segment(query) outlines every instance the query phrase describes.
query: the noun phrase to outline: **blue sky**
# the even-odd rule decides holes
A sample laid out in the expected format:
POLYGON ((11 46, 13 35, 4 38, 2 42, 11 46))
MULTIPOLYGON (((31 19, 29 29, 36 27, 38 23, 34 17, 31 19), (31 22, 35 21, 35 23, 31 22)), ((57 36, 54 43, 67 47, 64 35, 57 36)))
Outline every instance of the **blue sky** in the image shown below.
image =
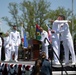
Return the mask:
MULTIPOLYGON (((1 21, 3 22, 1 23, 3 24, 0 24, 1 31, 6 32, 9 28, 7 24, 3 21, 1 20, 1 18, 1 17, 6 16, 8 16, 10 19, 11 15, 9 14, 8 5, 10 2, 15 2, 19 3, 24 0, 0 0, 0 21, 1 21)), ((51 9, 55 10, 56 9, 60 6, 61 7, 65 7, 63 8, 68 9, 68 7, 71 11, 72 7, 72 0, 47 0, 47 1, 51 3, 51 9)), ((73 5, 73 9, 75 15, 76 13, 76 0, 73 0, 74 1, 73 5)))

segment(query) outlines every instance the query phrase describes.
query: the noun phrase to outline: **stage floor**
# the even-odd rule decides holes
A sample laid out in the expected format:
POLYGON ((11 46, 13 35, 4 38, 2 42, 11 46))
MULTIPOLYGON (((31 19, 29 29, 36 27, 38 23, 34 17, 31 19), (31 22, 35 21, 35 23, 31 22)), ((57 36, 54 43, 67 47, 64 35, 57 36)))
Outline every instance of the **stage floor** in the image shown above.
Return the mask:
MULTIPOLYGON (((35 61, 17 61, 19 62, 11 61, 1 61, 0 63, 9 64, 16 64, 29 65, 34 65, 35 63, 35 61)), ((52 66, 55 67, 61 67, 61 64, 57 65, 52 62, 52 66)), ((71 62, 66 65, 63 64, 65 63, 62 63, 64 67, 67 66, 72 66, 72 63, 71 62)), ((76 62, 75 65, 76 67, 76 62)), ((51 64, 51 61, 50 62, 51 64)))
POLYGON ((1 61, 1 63, 8 64, 17 64, 28 65, 34 65, 35 61, 17 61, 19 62, 11 61, 1 61))
MULTIPOLYGON (((28 66, 28 65, 32 67, 33 67, 33 66, 35 63, 35 61, 17 61, 19 62, 11 61, 7 62, 5 61, 1 61, 0 63, 3 64, 7 64, 12 65, 10 64, 17 65, 23 65, 28 66)), ((55 75, 61 75, 61 71, 62 73, 63 71, 63 75, 67 75, 66 74, 64 70, 62 71, 60 70, 62 70, 62 66, 61 65, 57 65, 52 63, 52 74, 55 75)), ((68 74, 71 75, 76 75, 76 64, 74 65, 73 65, 70 63, 66 65, 63 65, 64 68, 66 68, 68 74)), ((27 75, 29 75, 28 73, 27 75)), ((51 63, 51 62, 50 61, 50 63, 51 63)))

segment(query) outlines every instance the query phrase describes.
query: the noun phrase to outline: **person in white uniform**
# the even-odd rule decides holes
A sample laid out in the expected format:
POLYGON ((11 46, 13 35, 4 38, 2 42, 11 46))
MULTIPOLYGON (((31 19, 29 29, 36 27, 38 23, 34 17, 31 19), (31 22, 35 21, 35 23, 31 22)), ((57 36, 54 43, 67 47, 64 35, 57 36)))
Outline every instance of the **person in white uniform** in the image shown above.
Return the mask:
MULTIPOLYGON (((60 29, 59 29, 59 24, 57 22, 55 22, 56 20, 53 22, 53 25, 52 25, 52 30, 51 30, 51 33, 52 33, 52 46, 54 51, 53 54, 54 55, 54 64, 60 64, 59 60, 58 59, 60 55, 60 41, 61 39, 60 39, 60 33, 59 32, 60 29), (54 53, 55 52, 55 53, 54 53), (58 58, 57 58, 58 57, 58 58)), ((60 20, 61 18, 60 16, 58 16, 57 20, 60 20)))
POLYGON ((42 43, 42 52, 45 52, 46 54, 46 59, 48 59, 48 46, 49 44, 48 39, 48 35, 47 31, 43 30, 42 26, 41 28, 40 26, 41 35, 41 39, 40 40, 42 43))
POLYGON ((0 62, 1 60, 1 53, 2 47, 2 43, 1 32, 0 35, 0 62))
POLYGON ((9 46, 9 41, 10 41, 9 37, 9 33, 7 32, 6 32, 4 40, 4 44, 5 52, 5 61, 10 61, 11 57, 11 46, 9 46))
POLYGON ((13 26, 13 30, 14 31, 10 32, 10 46, 12 46, 12 52, 10 53, 14 53, 11 55, 15 55, 14 61, 15 60, 17 63, 18 61, 18 49, 21 43, 20 33, 17 31, 17 26, 15 25, 13 26))
MULTIPOLYGON (((75 54, 74 50, 73 41, 69 28, 69 26, 68 22, 58 22, 61 23, 60 28, 61 37, 63 41, 64 50, 65 54, 65 62, 66 64, 69 63, 69 51, 70 51, 72 58, 72 64, 73 66, 76 62, 75 54)), ((65 16, 62 15, 61 18, 61 20, 65 20, 65 16)))

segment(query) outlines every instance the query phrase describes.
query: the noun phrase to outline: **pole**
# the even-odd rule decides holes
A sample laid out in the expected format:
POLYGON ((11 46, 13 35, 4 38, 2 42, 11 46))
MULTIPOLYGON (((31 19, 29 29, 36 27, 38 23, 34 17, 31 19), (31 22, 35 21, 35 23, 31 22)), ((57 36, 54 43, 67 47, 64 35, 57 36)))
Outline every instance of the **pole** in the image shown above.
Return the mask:
MULTIPOLYGON (((2 32, 2 26, 0 26, 0 32, 1 30, 2 32)), ((0 22, 0 25, 2 24, 1 20, 0 22)))
POLYGON ((74 32, 73 34, 74 30, 74 25, 73 14, 73 0, 72 1, 72 36, 74 39, 74 34, 73 36, 74 32))

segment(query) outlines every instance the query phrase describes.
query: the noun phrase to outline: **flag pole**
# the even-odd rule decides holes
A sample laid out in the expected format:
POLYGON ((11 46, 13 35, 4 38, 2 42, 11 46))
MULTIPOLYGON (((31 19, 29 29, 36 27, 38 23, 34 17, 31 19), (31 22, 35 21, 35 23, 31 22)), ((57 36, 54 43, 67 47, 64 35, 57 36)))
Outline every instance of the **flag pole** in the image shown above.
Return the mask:
MULTIPOLYGON (((0 28, 0 31, 2 31, 2 25, 0 28)), ((2 24, 1 20, 0 22, 0 26, 2 24)))
POLYGON ((23 32, 23 22, 21 25, 21 38, 22 48, 23 46, 24 41, 23 32))
POLYGON ((73 0, 72 1, 72 36, 74 40, 74 34, 73 36, 74 32, 73 34, 74 30, 74 25, 73 14, 73 0))

